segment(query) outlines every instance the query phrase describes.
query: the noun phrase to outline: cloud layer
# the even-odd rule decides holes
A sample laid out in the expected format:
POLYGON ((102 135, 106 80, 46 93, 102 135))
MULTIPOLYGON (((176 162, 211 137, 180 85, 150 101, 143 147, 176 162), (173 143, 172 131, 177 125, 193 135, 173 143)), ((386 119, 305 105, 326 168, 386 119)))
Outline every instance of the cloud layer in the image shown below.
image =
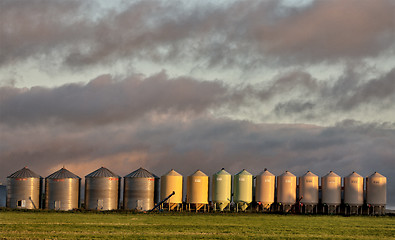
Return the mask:
POLYGON ((304 7, 285 7, 281 1, 237 1, 222 5, 202 4, 189 8, 181 2, 143 1, 134 2, 118 10, 110 10, 96 17, 86 14, 93 11, 93 4, 89 5, 76 1, 12 1, 6 0, 1 3, 0 31, 2 38, 1 42, 0 67, 30 58, 56 59, 69 66, 76 67, 87 66, 128 59, 144 59, 156 62, 161 62, 190 60, 206 62, 207 67, 217 66, 252 67, 264 62, 301 64, 306 63, 329 62, 378 56, 382 53, 390 54, 394 52, 395 32, 395 21, 393 15, 395 11, 395 3, 390 0, 366 1, 315 1, 304 7))

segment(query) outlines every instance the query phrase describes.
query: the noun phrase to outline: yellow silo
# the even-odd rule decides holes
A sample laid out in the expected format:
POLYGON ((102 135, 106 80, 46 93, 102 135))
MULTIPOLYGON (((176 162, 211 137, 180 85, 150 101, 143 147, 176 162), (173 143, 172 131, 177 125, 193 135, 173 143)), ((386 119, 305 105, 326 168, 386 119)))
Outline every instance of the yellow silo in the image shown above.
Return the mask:
POLYGON ((201 171, 197 170, 195 173, 190 176, 187 177, 187 201, 189 210, 191 209, 191 205, 196 208, 194 209, 197 211, 204 207, 205 210, 208 203, 208 195, 209 177, 201 171))
POLYGON ((161 177, 161 192, 160 190, 161 201, 168 197, 168 196, 174 192, 175 194, 168 199, 164 204, 164 206, 162 204, 162 209, 163 207, 170 209, 168 210, 172 210, 175 208, 180 209, 180 204, 182 204, 183 188, 183 176, 175 171, 174 169, 171 169, 168 173, 162 176, 161 177))

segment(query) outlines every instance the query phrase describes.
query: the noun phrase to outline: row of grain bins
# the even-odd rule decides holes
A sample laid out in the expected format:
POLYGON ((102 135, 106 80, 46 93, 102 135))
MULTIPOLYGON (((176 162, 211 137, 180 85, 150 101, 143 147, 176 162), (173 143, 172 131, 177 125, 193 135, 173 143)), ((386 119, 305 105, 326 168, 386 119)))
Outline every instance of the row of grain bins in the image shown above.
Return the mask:
MULTIPOLYGON (((243 170, 233 176, 223 169, 213 175, 211 185, 212 206, 214 210, 230 210, 231 204, 235 211, 244 211, 254 204, 260 209, 267 210, 275 208, 281 211, 286 211, 297 206, 303 212, 317 212, 318 203, 328 212, 336 213, 341 204, 346 205, 346 211, 358 213, 364 203, 364 179, 355 172, 344 178, 344 187, 342 187, 342 178, 338 175, 331 172, 321 178, 321 188, 319 184, 319 176, 309 172, 299 177, 299 185, 297 185, 297 177, 288 171, 277 177, 265 169, 262 173, 255 177, 247 171, 243 170)), ((155 207, 171 210, 180 210, 184 207, 188 210, 207 210, 209 202, 209 177, 199 170, 187 178, 186 202, 182 202, 183 194, 183 177, 173 169, 160 178, 144 169, 140 168, 124 177, 123 209, 151 210, 155 207)), ((13 208, 22 208, 35 209, 40 208, 60 210, 68 210, 80 207, 80 192, 81 180, 78 176, 63 168, 45 178, 45 194, 41 196, 42 177, 25 167, 18 171, 8 176, 7 193, 7 206, 13 208)), ((105 210, 119 209, 120 201, 121 177, 103 167, 85 176, 85 209, 105 210)), ((366 178, 366 203, 375 210, 383 211, 386 204, 386 178, 377 172, 366 178)))

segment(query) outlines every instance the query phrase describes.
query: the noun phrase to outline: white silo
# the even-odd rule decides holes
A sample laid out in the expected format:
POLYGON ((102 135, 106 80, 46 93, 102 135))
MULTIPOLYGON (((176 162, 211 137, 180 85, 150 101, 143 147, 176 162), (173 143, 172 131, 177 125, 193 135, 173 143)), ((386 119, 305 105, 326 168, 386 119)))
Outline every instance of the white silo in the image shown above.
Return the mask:
POLYGON ((332 171, 329 172, 329 173, 321 178, 322 196, 323 212, 331 213, 337 213, 337 211, 341 203, 341 177, 332 171))
POLYGON ((355 172, 354 172, 344 178, 344 202, 346 205, 346 214, 348 209, 350 214, 354 214, 354 213, 358 214, 363 204, 364 184, 364 180, 362 176, 355 172))
POLYGON ((366 202, 368 205, 369 209, 369 213, 372 212, 372 214, 384 214, 385 212, 386 200, 386 196, 387 178, 379 173, 376 172, 371 175, 367 177, 366 178, 366 202))
POLYGON ((299 177, 299 197, 301 205, 301 210, 306 213, 312 213, 317 210, 317 206, 319 201, 318 199, 319 191, 319 181, 318 176, 313 173, 309 171, 308 172, 303 175, 304 176, 299 177))

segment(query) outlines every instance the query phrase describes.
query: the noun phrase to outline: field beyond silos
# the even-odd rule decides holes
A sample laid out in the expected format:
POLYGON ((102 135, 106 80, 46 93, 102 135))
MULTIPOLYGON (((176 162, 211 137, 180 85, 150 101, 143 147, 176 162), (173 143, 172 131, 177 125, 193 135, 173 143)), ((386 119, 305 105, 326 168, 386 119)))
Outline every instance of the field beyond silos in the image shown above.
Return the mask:
POLYGON ((287 238, 302 239, 395 239, 395 216, 374 217, 360 216, 345 217, 341 216, 324 216, 282 215, 247 213, 215 213, 196 214, 192 213, 153 213, 149 214, 139 213, 101 213, 83 212, 11 211, 0 211, 0 238, 5 239, 134 239, 166 239, 170 238, 175 239, 279 239, 287 238))

